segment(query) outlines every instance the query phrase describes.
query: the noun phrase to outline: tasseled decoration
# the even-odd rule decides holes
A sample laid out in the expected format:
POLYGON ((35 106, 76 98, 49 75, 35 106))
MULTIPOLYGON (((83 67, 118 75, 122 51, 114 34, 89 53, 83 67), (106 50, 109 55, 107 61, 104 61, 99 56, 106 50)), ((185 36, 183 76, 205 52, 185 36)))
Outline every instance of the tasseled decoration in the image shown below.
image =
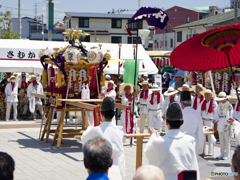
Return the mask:
POLYGON ((122 67, 122 63, 118 66, 121 68, 122 67))
POLYGON ((109 68, 109 66, 106 67, 109 68))
POLYGON ((142 64, 142 68, 145 69, 145 66, 143 61, 142 64))
POLYGON ((128 36, 132 36, 132 34, 130 30, 130 28, 129 30, 125 24, 125 28, 127 28, 123 31, 128 31, 126 32, 130 35, 128 36))
POLYGON ((154 28, 155 30, 159 29, 159 28, 155 26, 154 28))

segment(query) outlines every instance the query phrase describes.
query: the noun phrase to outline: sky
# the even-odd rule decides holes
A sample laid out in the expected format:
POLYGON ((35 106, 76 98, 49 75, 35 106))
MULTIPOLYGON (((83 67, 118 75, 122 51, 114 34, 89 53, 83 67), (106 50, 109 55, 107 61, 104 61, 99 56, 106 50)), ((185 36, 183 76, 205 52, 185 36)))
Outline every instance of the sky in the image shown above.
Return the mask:
MULTIPOLYGON (((138 7, 138 0, 53 0, 54 4, 54 22, 61 21, 64 17, 66 12, 84 12, 101 13, 105 13, 112 12, 112 10, 125 9, 130 11, 125 11, 125 14, 134 14, 138 7)), ((226 7, 230 5, 230 0, 141 0, 141 6, 157 7, 165 10, 176 5, 190 7, 214 6, 222 7, 226 7)), ((21 0, 21 11, 22 17, 28 17, 35 18, 35 11, 37 8, 37 15, 39 16, 43 14, 44 17, 46 17, 46 0, 21 0)), ((0 5, 2 5, 2 8, 0 8, 0 12, 6 12, 7 10, 12 11, 12 17, 18 17, 18 0, 0 0, 0 5)), ((44 19, 44 23, 46 22, 44 19)))

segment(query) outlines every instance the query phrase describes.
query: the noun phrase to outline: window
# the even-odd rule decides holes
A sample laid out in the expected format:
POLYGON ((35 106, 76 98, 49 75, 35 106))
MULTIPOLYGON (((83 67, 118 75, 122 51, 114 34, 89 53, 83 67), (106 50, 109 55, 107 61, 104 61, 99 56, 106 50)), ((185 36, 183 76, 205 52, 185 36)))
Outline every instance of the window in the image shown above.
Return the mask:
POLYGON ((178 31, 180 32, 177 32, 177 42, 182 42, 182 31, 178 31))
POLYGON ((128 28, 132 30, 137 30, 137 24, 139 23, 139 29, 142 29, 143 27, 143 22, 142 21, 138 21, 138 22, 136 22, 128 24, 128 28))
MULTIPOLYGON (((79 27, 89 27, 89 19, 87 18, 79 18, 79 27)), ((71 27, 70 25, 71 23, 68 25, 71 27)))
POLYGON ((121 41, 121 37, 117 36, 112 36, 111 39, 111 43, 123 43, 121 41))
POLYGON ((170 43, 170 47, 173 48, 173 39, 171 39, 170 43))
POLYGON ((69 28, 71 28, 71 19, 69 19, 69 28))
POLYGON ((191 38, 191 34, 189 34, 189 38, 191 38))
POLYGON ((216 10, 215 15, 218 15, 218 12, 216 10))
POLYGON ((165 47, 167 47, 167 40, 165 40, 165 47))
POLYGON ((189 23, 190 21, 190 16, 187 16, 186 18, 186 22, 189 23))
POLYGON ((128 44, 132 44, 132 37, 128 37, 128 44))
POLYGON ((122 20, 120 19, 112 19, 112 28, 122 28, 122 20))
POLYGON ((31 33, 41 33, 42 31, 42 26, 35 25, 31 25, 30 27, 31 33))
POLYGON ((81 41, 82 42, 90 42, 90 36, 85 36, 84 40, 81 36, 80 42, 81 41))
MULTIPOLYGON (((137 38, 135 37, 128 37, 128 44, 136 44, 137 42, 136 43, 137 38)), ((139 36, 138 43, 138 44, 142 44, 141 39, 139 36)))
POLYGON ((167 33, 167 30, 164 30, 164 33, 167 33))
POLYGON ((186 34, 186 41, 188 38, 188 34, 186 34))

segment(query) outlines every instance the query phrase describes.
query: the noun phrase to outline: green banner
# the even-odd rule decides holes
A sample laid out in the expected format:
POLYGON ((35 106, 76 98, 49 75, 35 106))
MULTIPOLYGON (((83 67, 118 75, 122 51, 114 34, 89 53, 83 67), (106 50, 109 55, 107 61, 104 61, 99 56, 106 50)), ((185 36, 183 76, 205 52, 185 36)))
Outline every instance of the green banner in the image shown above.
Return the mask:
MULTIPOLYGON (((124 65, 124 72, 123 79, 124 83, 129 83, 134 84, 134 80, 135 64, 135 60, 133 59, 126 59, 124 65)), ((137 86, 139 71, 139 65, 140 59, 138 59, 137 61, 136 74, 136 78, 135 76, 136 81, 135 81, 136 83, 135 84, 136 88, 137 86)))

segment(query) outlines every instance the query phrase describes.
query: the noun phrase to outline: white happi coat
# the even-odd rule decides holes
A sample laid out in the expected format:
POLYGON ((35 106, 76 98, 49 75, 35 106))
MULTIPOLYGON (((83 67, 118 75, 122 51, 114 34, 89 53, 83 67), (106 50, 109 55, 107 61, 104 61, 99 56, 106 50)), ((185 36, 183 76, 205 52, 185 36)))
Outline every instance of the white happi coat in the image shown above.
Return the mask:
POLYGON ((228 119, 232 117, 233 112, 233 108, 230 102, 228 101, 227 100, 224 104, 220 102, 216 110, 214 121, 215 119, 218 123, 218 132, 225 132, 227 124, 228 126, 229 124, 227 122, 228 119))
POLYGON ((202 154, 203 152, 204 139, 203 126, 203 122, 201 117, 200 114, 191 107, 186 107, 182 110, 184 123, 180 128, 180 131, 184 133, 184 132, 189 135, 195 138, 196 146, 196 153, 198 154, 202 154))
POLYGON ((240 123, 238 121, 234 121, 232 125, 233 125, 234 129, 234 133, 236 138, 238 141, 239 143, 240 141, 240 123))
MULTIPOLYGON (((111 91, 107 92, 107 89, 102 92, 105 96, 106 97, 111 97, 114 101, 116 97, 116 93, 114 87, 111 91)), ((103 98, 104 98, 104 97, 103 96, 103 98)))
MULTIPOLYGON (((139 92, 139 96, 138 97, 140 104, 140 114, 144 113, 142 114, 148 114, 148 110, 147 106, 148 102, 148 99, 146 99, 145 98, 145 93, 147 92, 143 92, 143 98, 140 98, 141 93, 143 90, 139 92)), ((148 90, 148 98, 150 98, 149 97, 152 92, 149 88, 148 90)))
MULTIPOLYGON (((196 109, 197 111, 200 106, 201 102, 200 103, 200 98, 199 98, 196 96, 192 98, 192 103, 191 107, 193 107, 195 99, 197 98, 197 109, 196 109)), ((203 97, 204 97, 202 101, 206 100, 205 99, 204 95, 203 97)))
POLYGON ((96 127, 89 126, 85 132, 83 134, 81 138, 83 146, 88 140, 89 140, 95 137, 97 137, 101 136, 105 138, 110 142, 112 146, 112 150, 113 164, 109 169, 108 176, 110 180, 122 180, 122 179, 125 175, 125 160, 123 144, 123 138, 124 134, 114 123, 105 121, 105 122, 96 127))
POLYGON ((202 105, 204 101, 202 101, 199 107, 200 108, 198 108, 201 113, 202 118, 205 122, 205 123, 206 126, 211 126, 212 129, 213 127, 213 125, 210 125, 210 123, 211 122, 212 124, 212 120, 214 120, 217 107, 217 104, 215 100, 213 100, 213 113, 208 113, 208 111, 211 100, 208 102, 206 102, 206 110, 204 111, 201 110, 202 105), (209 123, 206 123, 207 122, 209 122, 209 123))
POLYGON ((192 137, 183 133, 178 129, 174 129, 172 130, 168 130, 167 134, 163 137, 156 137, 156 134, 153 133, 145 147, 144 151, 150 164, 159 167, 164 173, 166 180, 178 180, 178 173, 184 170, 196 170, 198 178, 200 180, 199 170, 195 148, 195 139, 192 137))
MULTIPOLYGON (((163 107, 162 110, 163 115, 166 115, 167 109, 169 105, 170 101, 170 96, 167 96, 164 101, 163 107)), ((177 96, 177 95, 175 95, 174 99, 176 102, 177 96)))
POLYGON ((39 85, 36 85, 34 88, 33 83, 29 84, 27 91, 27 97, 29 97, 29 103, 30 101, 30 100, 35 99, 35 104, 41 104, 42 106, 42 102, 40 98, 33 98, 35 97, 31 96, 31 93, 36 93, 43 94, 43 89, 42 84, 38 82, 39 85))
POLYGON ((5 89, 6 99, 7 97, 7 102, 18 102, 18 96, 17 98, 18 94, 18 84, 19 83, 15 82, 13 90, 12 89, 12 84, 10 83, 7 84, 5 89))
POLYGON ((236 102, 234 112, 233 110, 233 115, 232 115, 234 119, 238 120, 239 122, 240 120, 240 111, 236 111, 237 109, 238 102, 236 102))

